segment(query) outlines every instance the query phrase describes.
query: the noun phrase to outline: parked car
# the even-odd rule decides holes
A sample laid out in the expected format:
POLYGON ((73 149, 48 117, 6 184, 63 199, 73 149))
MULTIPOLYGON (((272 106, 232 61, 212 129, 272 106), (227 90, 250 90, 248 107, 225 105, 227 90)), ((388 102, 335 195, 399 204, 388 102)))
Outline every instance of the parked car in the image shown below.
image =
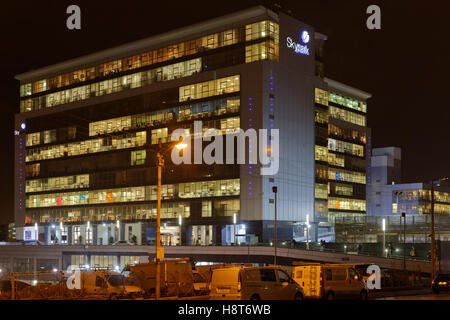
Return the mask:
POLYGON ((436 276, 436 277, 432 282, 432 292, 437 294, 441 292, 442 291, 450 291, 450 274, 440 274, 436 276))
MULTIPOLYGON (((123 275, 117 272, 109 271, 81 271, 78 275, 78 279, 82 292, 88 295, 94 295, 106 297, 111 299, 124 298, 131 298, 142 297, 144 293, 144 290, 137 286, 129 283, 123 275)), ((73 281, 77 282, 77 277, 76 274, 73 281)))
POLYGON ((269 267, 241 267, 214 269, 212 275, 210 286, 210 300, 303 300, 304 294, 302 288, 283 270, 278 266, 271 266, 269 267))
POLYGON ((45 243, 41 241, 37 240, 21 240, 17 242, 24 245, 45 245, 45 243))
POLYGON ((358 298, 362 300, 367 300, 368 296, 368 290, 366 284, 363 279, 356 270, 353 265, 347 264, 335 264, 307 263, 305 264, 295 264, 292 273, 293 279, 303 288, 306 298, 321 299, 326 299, 331 300, 343 298, 358 298))

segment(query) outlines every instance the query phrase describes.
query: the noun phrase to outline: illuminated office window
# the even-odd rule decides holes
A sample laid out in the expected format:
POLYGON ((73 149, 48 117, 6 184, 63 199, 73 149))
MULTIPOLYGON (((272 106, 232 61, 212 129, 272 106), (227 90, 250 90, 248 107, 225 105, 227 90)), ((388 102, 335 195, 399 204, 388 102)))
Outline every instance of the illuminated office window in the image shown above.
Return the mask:
POLYGON ((132 151, 131 154, 131 166, 140 165, 141 165, 145 164, 146 156, 146 151, 144 150, 140 150, 136 151, 132 151))
POLYGON ((329 108, 329 116, 333 118, 356 124, 362 126, 366 126, 366 117, 363 115, 358 114, 339 108, 330 105, 329 108))
POLYGON ((151 144, 158 144, 160 138, 162 143, 165 143, 169 141, 168 132, 168 128, 161 128, 159 129, 155 129, 151 131, 151 144))
POLYGON ((98 139, 88 140, 64 144, 32 148, 26 150, 26 162, 58 158, 62 157, 75 156, 83 154, 88 154, 113 150, 137 147, 142 146, 146 144, 146 131, 140 131, 142 132, 131 133, 98 139))
POLYGON ((327 91, 317 88, 315 88, 315 102, 323 105, 328 106, 329 95, 327 91))
POLYGON ((325 147, 316 145, 315 148, 315 160, 318 161, 322 161, 327 162, 328 149, 325 147))
POLYGON ((352 98, 346 97, 336 93, 330 92, 329 95, 329 101, 348 108, 362 112, 366 113, 367 111, 367 105, 366 103, 352 98))
POLYGON ((343 181, 356 183, 365 184, 366 184, 366 178, 365 173, 349 171, 347 170, 331 168, 328 168, 328 176, 329 180, 343 181))
POLYGON ((26 192, 37 192, 54 190, 75 189, 81 188, 85 188, 89 187, 89 177, 88 173, 83 175, 48 178, 43 179, 29 180, 26 181, 26 192))
POLYGON ((333 184, 335 194, 339 195, 348 196, 352 196, 353 194, 353 186, 349 185, 341 184, 333 184))
POLYGON ((245 36, 245 41, 250 41, 266 37, 270 37, 276 40, 276 44, 278 44, 279 34, 279 25, 271 21, 265 20, 267 21, 262 21, 251 24, 246 25, 245 36))
POLYGON ((360 157, 364 157, 364 147, 359 145, 354 144, 338 140, 328 138, 328 150, 333 151, 350 154, 355 155, 360 157))
POLYGON ((26 145, 27 146, 37 145, 40 144, 40 132, 36 132, 38 133, 33 133, 27 134, 26 145))
POLYGON ((278 61, 279 57, 278 46, 273 43, 273 41, 268 41, 246 46, 245 51, 245 62, 248 63, 256 61, 269 59, 274 61, 278 61))
POLYGON ((232 76, 195 84, 184 86, 179 88, 179 102, 195 99, 199 99, 222 94, 229 93, 238 92, 240 89, 240 75, 232 76))
POLYGON ((149 85, 155 82, 166 81, 181 77, 186 77, 201 71, 201 58, 196 59, 190 60, 146 71, 139 72, 132 75, 128 75, 95 83, 61 91, 43 96, 29 99, 21 100, 21 112, 36 110, 72 102, 85 100, 91 97, 105 95, 130 89, 149 85))
POLYGON ((315 122, 318 123, 327 124, 328 122, 328 113, 326 111, 320 110, 315 110, 315 122))
POLYGON ((328 153, 328 164, 334 166, 345 167, 345 157, 342 155, 340 155, 332 153, 328 153))
POLYGON ((212 215, 212 202, 210 201, 202 201, 202 208, 201 217, 211 217, 212 215))
POLYGON ((315 187, 315 198, 322 199, 326 199, 328 198, 328 194, 327 185, 325 184, 317 184, 316 182, 315 187))
MULTIPOLYGON (((75 206, 77 205, 98 204, 144 201, 157 201, 157 185, 153 186, 145 186, 121 188, 68 192, 46 194, 28 195, 26 199, 26 208, 75 206)), ((235 196, 240 194, 240 179, 228 179, 224 180, 204 181, 162 185, 161 190, 161 196, 163 200, 182 198, 197 198, 223 196, 235 196)))
POLYGON ((366 211, 366 202, 365 200, 353 199, 348 199, 331 197, 329 198, 328 199, 328 208, 331 209, 349 210, 360 211, 366 211))

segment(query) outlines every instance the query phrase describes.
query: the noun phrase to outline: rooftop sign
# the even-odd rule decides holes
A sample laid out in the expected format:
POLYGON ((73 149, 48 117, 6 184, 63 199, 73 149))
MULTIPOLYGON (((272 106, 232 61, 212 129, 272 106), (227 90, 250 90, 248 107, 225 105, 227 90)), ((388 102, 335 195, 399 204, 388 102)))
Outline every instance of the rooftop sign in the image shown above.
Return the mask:
POLYGON ((295 53, 300 54, 306 55, 310 55, 309 48, 307 45, 308 44, 310 40, 310 36, 308 32, 309 31, 303 30, 300 37, 303 44, 294 42, 294 41, 291 37, 287 37, 286 40, 286 44, 288 48, 292 48, 293 49, 295 53))

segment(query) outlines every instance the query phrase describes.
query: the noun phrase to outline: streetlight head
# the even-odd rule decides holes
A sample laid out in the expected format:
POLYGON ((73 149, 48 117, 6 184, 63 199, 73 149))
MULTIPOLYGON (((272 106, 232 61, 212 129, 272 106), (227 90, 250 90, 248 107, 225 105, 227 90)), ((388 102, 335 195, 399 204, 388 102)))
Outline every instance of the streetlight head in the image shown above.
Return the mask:
POLYGON ((187 148, 187 144, 182 142, 178 143, 175 147, 179 150, 185 150, 183 149, 187 148))
POLYGON ((273 186, 272 189, 273 193, 277 193, 277 186, 273 186))

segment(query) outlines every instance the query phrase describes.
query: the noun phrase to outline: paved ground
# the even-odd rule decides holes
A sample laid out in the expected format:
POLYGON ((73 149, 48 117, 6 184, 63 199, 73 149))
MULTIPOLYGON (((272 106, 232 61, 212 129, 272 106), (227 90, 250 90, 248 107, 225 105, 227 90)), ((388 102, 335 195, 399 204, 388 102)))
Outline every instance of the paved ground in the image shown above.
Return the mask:
POLYGON ((450 300, 450 293, 441 293, 439 294, 427 294, 415 295, 401 296, 391 297, 379 298, 376 300, 450 300))

